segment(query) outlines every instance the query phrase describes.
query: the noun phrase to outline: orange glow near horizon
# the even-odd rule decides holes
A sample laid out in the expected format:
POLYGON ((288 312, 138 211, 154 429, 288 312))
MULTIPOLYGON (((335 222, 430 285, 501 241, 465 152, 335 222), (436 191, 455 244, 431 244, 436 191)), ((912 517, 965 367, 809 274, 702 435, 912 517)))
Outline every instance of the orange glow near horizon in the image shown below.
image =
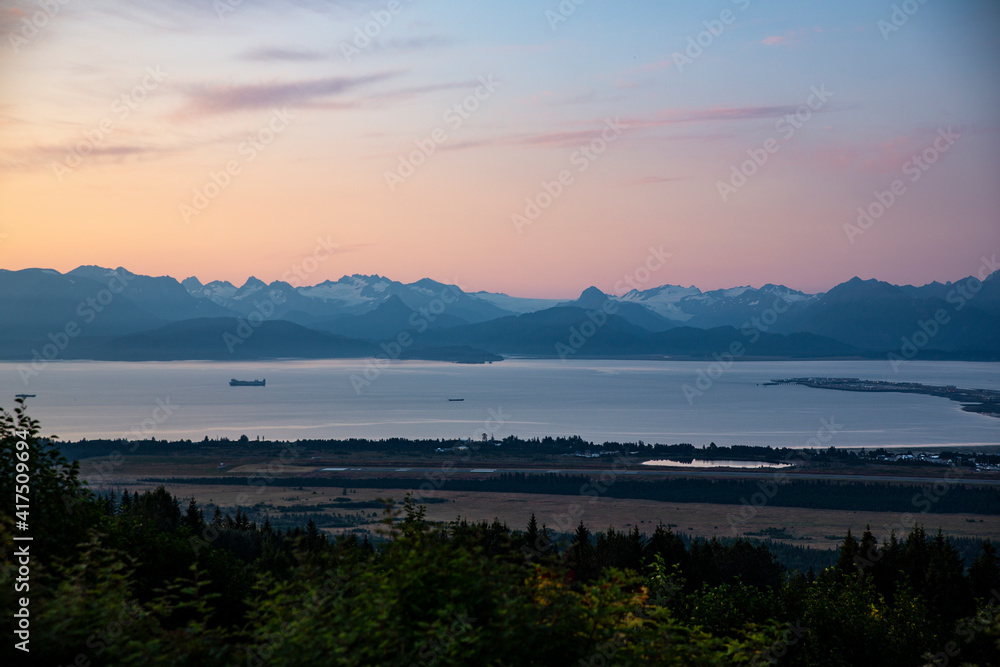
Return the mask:
MULTIPOLYGON (((856 275, 899 283, 957 280, 976 271, 982 257, 1000 253, 997 87, 984 54, 998 53, 981 26, 990 9, 921 8, 923 21, 887 43, 868 20, 859 32, 819 7, 794 20, 824 25, 794 45, 773 36, 783 32, 749 22, 682 72, 666 57, 701 20, 695 10, 657 7, 650 16, 614 16, 595 6, 554 35, 536 9, 521 1, 511 4, 486 32, 473 9, 410 5, 381 45, 347 62, 339 47, 365 19, 364 12, 295 9, 279 15, 253 4, 217 22, 212 10, 171 7, 157 23, 144 2, 116 17, 101 8, 67 7, 29 42, 0 54, 5 102, 0 106, 0 269, 49 268, 64 272, 84 264, 125 267, 136 273, 243 283, 249 276, 276 281, 310 256, 320 239, 339 248, 308 277, 311 284, 355 273, 378 274, 407 283, 428 277, 473 291, 487 290, 528 297, 572 298, 592 284, 607 292, 644 265, 653 247, 672 257, 641 286, 694 285, 704 290, 772 282, 809 292, 823 291, 856 275), (844 229, 898 178, 906 188, 882 217, 853 240, 844 229), (718 188, 770 138, 779 148, 725 199, 718 188), (787 138, 776 123, 803 106, 820 83, 834 94, 787 138), (949 126, 961 136, 914 180, 905 170, 949 126), (921 48, 930 40, 955 46, 949 62, 921 48), (867 60, 884 74, 877 82, 857 79, 856 67, 867 60), (538 217, 518 227, 531 202, 538 206, 538 217), (626 127, 616 136, 601 133, 614 119, 626 127)), ((4 35, 19 27, 18 3, 0 16, 4 35)), ((873 12, 861 2, 851 2, 858 17, 873 12)))

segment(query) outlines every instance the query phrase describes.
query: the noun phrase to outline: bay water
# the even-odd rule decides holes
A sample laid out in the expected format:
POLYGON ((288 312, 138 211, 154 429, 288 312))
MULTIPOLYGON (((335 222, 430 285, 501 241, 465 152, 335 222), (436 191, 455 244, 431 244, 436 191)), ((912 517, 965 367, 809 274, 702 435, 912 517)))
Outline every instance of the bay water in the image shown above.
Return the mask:
POLYGON ((224 436, 291 440, 319 438, 449 438, 576 436, 595 441, 789 446, 882 447, 1000 445, 1000 419, 964 412, 958 403, 943 398, 913 394, 843 392, 792 385, 764 386, 770 379, 797 377, 853 377, 1000 390, 1000 364, 956 362, 910 362, 895 371, 887 361, 813 361, 737 362, 724 369, 708 362, 510 359, 496 364, 474 365, 416 361, 392 362, 378 369, 372 360, 229 362, 54 362, 26 379, 22 363, 0 362, 0 406, 11 410, 15 394, 36 394, 28 400, 29 414, 41 420, 45 434, 55 434, 65 440, 118 437, 197 440, 224 436), (266 387, 229 387, 229 380, 266 378, 266 387))

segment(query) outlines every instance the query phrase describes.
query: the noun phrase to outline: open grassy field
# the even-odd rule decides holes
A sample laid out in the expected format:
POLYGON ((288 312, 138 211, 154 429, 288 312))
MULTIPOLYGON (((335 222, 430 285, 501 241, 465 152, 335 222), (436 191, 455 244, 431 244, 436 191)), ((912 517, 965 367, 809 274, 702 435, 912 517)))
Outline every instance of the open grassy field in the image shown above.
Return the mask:
MULTIPOLYGON (((436 457, 385 455, 375 451, 352 456, 332 456, 327 452, 300 451, 290 460, 280 462, 274 454, 266 458, 249 448, 209 449, 193 453, 155 454, 148 449, 126 456, 81 459, 81 476, 96 490, 141 491, 157 485, 146 478, 173 479, 167 489, 175 495, 226 508, 249 507, 275 518, 290 513, 311 513, 321 528, 324 515, 349 514, 365 522, 355 526, 328 528, 329 532, 360 529, 377 530, 380 511, 371 501, 381 498, 404 499, 405 489, 348 488, 346 497, 342 486, 321 487, 274 485, 271 479, 337 475, 322 472, 322 467, 351 468, 351 476, 412 477, 421 475, 405 466, 438 466, 436 457), (253 485, 189 483, 183 479, 243 477, 255 481, 253 485), (381 472, 353 472, 357 466, 374 466, 381 472), (368 503, 363 512, 352 509, 353 504, 368 503), (389 466, 403 466, 396 472, 389 466)), ((676 531, 702 537, 768 536, 795 545, 825 549, 837 546, 848 529, 860 534, 868 524, 880 540, 894 528, 899 535, 913 527, 901 513, 777 507, 748 508, 739 505, 669 502, 602 497, 437 490, 426 505, 426 516, 433 521, 449 521, 459 518, 473 521, 498 519, 515 528, 523 527, 533 511, 539 522, 559 532, 571 532, 582 519, 592 530, 638 528, 650 534, 660 522, 676 531)), ((1000 533, 1000 515, 917 514, 915 521, 929 530, 956 537, 996 538, 1000 533)), ((886 483, 900 477, 937 479, 945 472, 941 468, 873 466, 845 468, 826 466, 800 466, 787 472, 792 475, 847 473, 886 483)), ((491 454, 463 464, 462 468, 564 468, 597 472, 608 468, 608 462, 551 456, 542 461, 491 454)), ((996 479, 996 474, 978 474, 967 481, 996 479)), ((744 471, 748 475, 766 475, 760 471, 744 471)), ((455 476, 474 476, 466 471, 455 476)))
MULTIPOLYGON (((498 519, 512 527, 522 528, 533 511, 538 521, 556 530, 569 531, 582 519, 592 530, 608 528, 629 529, 634 525, 649 534, 659 522, 671 526, 674 531, 705 537, 731 537, 782 528, 793 538, 779 540, 793 544, 823 549, 836 547, 848 529, 860 533, 868 524, 880 539, 893 527, 901 534, 911 527, 901 525, 901 514, 894 513, 839 511, 781 507, 759 507, 752 516, 740 516, 741 506, 698 503, 674 503, 601 497, 591 502, 591 498, 534 494, 436 491, 431 498, 447 500, 426 505, 428 520, 447 522, 459 518, 473 521, 498 519)), ((241 496, 245 496, 243 506, 264 505, 264 511, 276 515, 300 506, 334 503, 344 495, 341 487, 304 488, 263 486, 249 488, 242 486, 180 483, 167 486, 170 492, 182 498, 194 498, 199 502, 234 508, 241 496)), ((948 536, 994 538, 1000 534, 1000 517, 975 515, 929 514, 917 516, 917 520, 929 531, 940 529, 948 536)), ((401 489, 360 489, 348 489, 351 501, 335 511, 349 511, 351 503, 382 498, 403 499, 408 491, 401 489)), ((155 486, 150 483, 131 483, 127 488, 140 491, 155 486)), ((379 525, 375 519, 361 528, 376 530, 379 525)))

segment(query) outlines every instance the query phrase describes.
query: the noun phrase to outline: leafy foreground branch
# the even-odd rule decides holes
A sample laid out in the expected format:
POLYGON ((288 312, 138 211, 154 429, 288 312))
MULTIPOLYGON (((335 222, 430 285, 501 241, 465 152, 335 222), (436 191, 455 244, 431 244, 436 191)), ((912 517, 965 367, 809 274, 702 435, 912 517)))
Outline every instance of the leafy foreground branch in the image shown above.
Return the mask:
POLYGON ((920 529, 879 546, 867 531, 859 541, 848 533, 836 565, 817 574, 787 573, 764 545, 696 541, 689 547, 662 525, 651 536, 609 530, 594 535, 581 523, 570 545, 560 550, 532 516, 525 530, 512 530, 499 522, 430 524, 410 497, 398 508, 386 504, 384 539, 378 546, 352 536, 330 539, 312 523, 286 532, 250 522, 244 514, 205 517, 193 500, 185 506, 162 487, 146 493, 96 496, 79 483, 78 470, 38 436, 39 427, 18 405, 13 415, 0 412, 0 493, 4 499, 0 525, 6 555, 0 595, 5 610, 15 608, 19 596, 30 595, 30 655, 16 650, 8 637, 1 655, 27 664, 132 665, 841 665, 997 664, 1000 629, 1000 564, 990 542, 967 568, 946 538, 928 536, 920 529), (32 571, 29 593, 15 592, 11 554, 16 453, 18 431, 27 431, 30 446, 32 571))

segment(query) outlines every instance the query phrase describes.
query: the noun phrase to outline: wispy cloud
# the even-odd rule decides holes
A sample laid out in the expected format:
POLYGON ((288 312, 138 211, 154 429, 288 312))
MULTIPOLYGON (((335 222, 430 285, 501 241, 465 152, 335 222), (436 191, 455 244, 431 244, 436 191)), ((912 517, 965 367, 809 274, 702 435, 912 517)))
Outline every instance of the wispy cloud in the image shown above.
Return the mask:
MULTIPOLYGON (((252 49, 239 55, 240 59, 252 61, 291 62, 313 62, 340 58, 339 54, 334 54, 320 50, 273 46, 252 49)), ((370 49, 374 52, 385 52, 408 53, 439 48, 453 44, 454 40, 440 34, 433 34, 424 36, 376 41, 370 49)))
POLYGON ((293 49, 277 47, 262 47, 245 52, 239 57, 245 60, 262 61, 318 61, 328 59, 330 55, 322 52, 298 49, 293 49))
MULTIPOLYGON (((44 169, 51 169, 55 163, 60 163, 64 168, 71 163, 67 156, 74 155, 71 143, 65 144, 39 145, 9 150, 0 162, 0 171, 9 172, 44 169)), ((83 168, 99 165, 116 164, 132 160, 139 160, 163 156, 176 152, 177 146, 158 146, 150 144, 117 144, 105 146, 93 146, 87 153, 83 162, 83 168)))
POLYGON ((773 106, 719 107, 689 111, 685 110, 675 110, 667 111, 652 117, 639 117, 625 121, 639 126, 648 127, 680 124, 699 123, 732 122, 749 120, 772 119, 796 112, 798 105, 775 105, 773 106))
POLYGON ((443 150, 459 150, 495 146, 533 146, 547 148, 569 148, 578 146, 593 139, 595 130, 593 128, 588 130, 558 131, 530 134, 472 140, 450 144, 443 150))
POLYGON ((595 129, 582 129, 571 131, 558 131, 548 132, 516 138, 511 142, 519 145, 550 147, 574 147, 590 141, 594 138, 595 129))
POLYGON ((380 50, 388 50, 400 52, 409 52, 437 48, 453 44, 454 40, 443 35, 437 34, 407 38, 387 40, 379 45, 380 50))
MULTIPOLYGON (((796 112, 798 105, 777 105, 773 106, 725 107, 695 110, 668 110, 652 116, 622 117, 622 122, 629 132, 639 129, 650 129, 671 126, 739 122, 765 119, 772 120, 796 112)), ((604 118, 595 118, 575 122, 573 129, 472 140, 448 145, 444 150, 457 150, 495 146, 532 146, 546 148, 573 148, 591 141, 601 130, 606 122, 604 118)), ((716 133, 708 136, 713 139, 730 136, 716 133)))
MULTIPOLYGON (((808 158, 814 163, 830 169, 885 175, 899 172, 905 163, 917 156, 932 143, 937 136, 940 127, 920 127, 907 133, 873 141, 828 144, 816 147, 809 153, 808 158)), ((970 128, 962 127, 960 131, 964 134, 973 133, 970 128)))
POLYGON ((303 80, 297 81, 242 85, 199 85, 189 86, 187 91, 188 101, 180 110, 177 115, 181 117, 211 115, 274 106, 294 105, 300 107, 332 102, 333 98, 374 83, 390 79, 399 73, 393 72, 383 72, 374 74, 353 77, 345 76, 303 80))
POLYGON ((795 40, 795 33, 788 33, 790 34, 778 35, 772 35, 764 38, 760 43, 769 46, 775 46, 788 45, 795 40))
POLYGON ((246 14, 253 10, 261 10, 286 15, 291 10, 303 10, 343 18, 360 15, 371 7, 371 0, 288 0, 278 4, 270 0, 222 0, 218 2, 208 2, 201 0, 136 0, 126 3, 115 0, 98 0, 94 4, 96 8, 128 20, 166 28, 187 29, 197 25, 218 24, 246 14))
POLYGON ((4 0, 0 5, 0 32, 6 45, 8 33, 21 30, 24 21, 29 20, 40 11, 52 21, 74 20, 78 22, 100 23, 102 15, 114 17, 114 21, 125 21, 145 29, 182 34, 192 36, 218 33, 237 20, 256 20, 265 11, 269 18, 287 18, 290 13, 311 13, 339 20, 349 20, 365 16, 376 6, 372 0, 285 0, 281 3, 270 0, 155 0, 90 0, 81 3, 59 0, 54 7, 34 0, 4 0))
POLYGON ((768 46, 780 46, 789 47, 800 43, 810 32, 815 33, 821 33, 825 30, 819 27, 815 27, 810 30, 805 28, 799 28, 790 30, 780 34, 770 35, 761 40, 759 43, 768 46))
POLYGON ((368 95, 363 101, 365 106, 374 105, 382 105, 390 103, 399 103, 426 94, 449 90, 471 90, 480 84, 478 80, 470 80, 418 86, 402 87, 398 89, 368 95))

